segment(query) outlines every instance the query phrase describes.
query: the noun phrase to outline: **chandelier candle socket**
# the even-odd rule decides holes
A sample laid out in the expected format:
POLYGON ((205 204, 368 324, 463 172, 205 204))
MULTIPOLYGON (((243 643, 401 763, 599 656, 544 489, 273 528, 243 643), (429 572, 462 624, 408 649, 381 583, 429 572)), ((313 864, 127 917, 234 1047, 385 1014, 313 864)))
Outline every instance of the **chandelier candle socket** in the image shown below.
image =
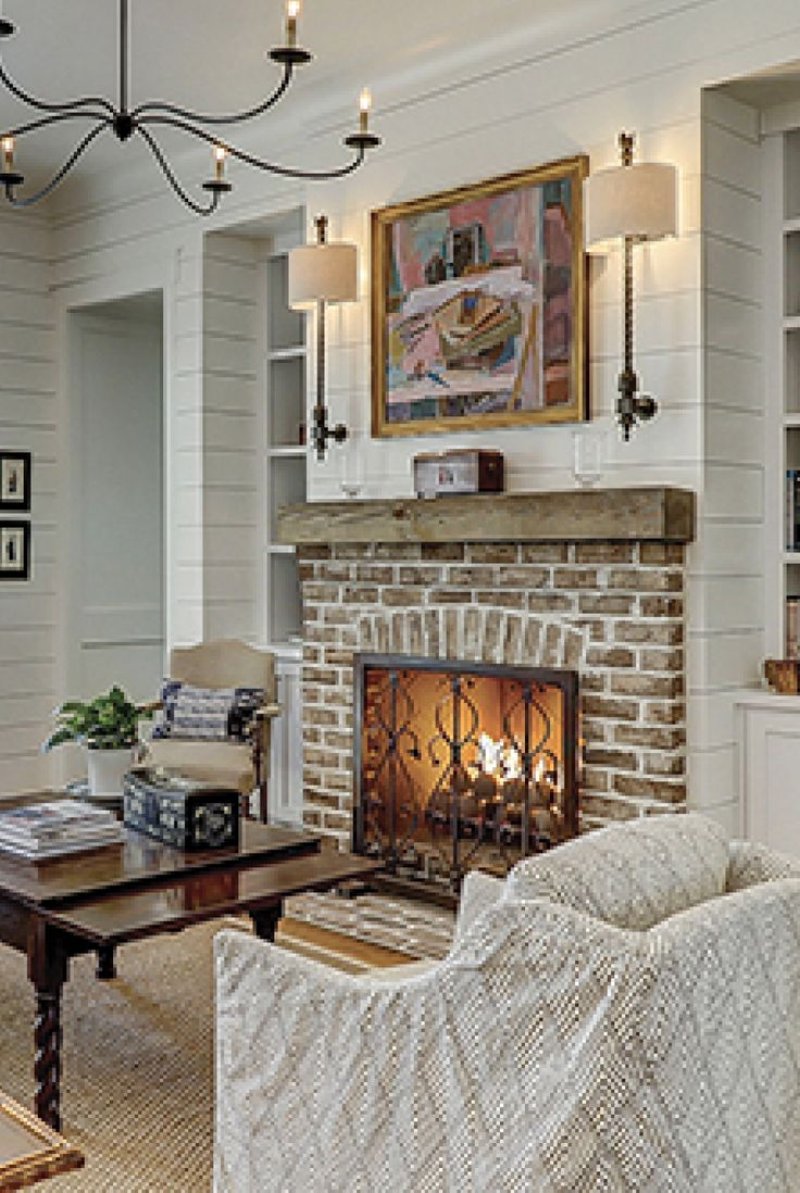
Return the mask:
POLYGON ((300 0, 287 0, 286 11, 286 39, 288 47, 293 48, 296 46, 297 36, 297 20, 300 10, 300 0))
POLYGON ((372 96, 369 88, 364 88, 361 93, 359 102, 360 114, 360 132, 366 134, 368 131, 369 114, 372 106, 372 96))
MULTIPOLYGON (((252 121, 272 109, 288 90, 295 68, 311 61, 311 54, 297 45, 297 23, 301 0, 287 0, 285 32, 286 44, 269 50, 268 57, 283 68, 283 77, 266 99, 243 111, 224 115, 205 115, 172 103, 148 101, 129 107, 129 49, 130 35, 129 0, 119 0, 119 94, 117 103, 102 96, 89 96, 63 102, 44 101, 28 93, 10 76, 0 55, 0 81, 10 93, 37 112, 36 118, 7 131, 2 139, 3 159, 0 183, 11 206, 26 208, 48 197, 72 170, 101 133, 112 132, 122 144, 139 135, 151 151, 169 186, 183 203, 197 215, 210 215, 217 209, 221 196, 233 188, 225 176, 225 162, 228 156, 255 169, 282 177, 313 181, 345 177, 362 165, 367 151, 380 145, 380 138, 369 132, 362 101, 358 131, 347 135, 343 144, 354 153, 352 160, 337 168, 325 170, 307 170, 278 164, 225 143, 209 127, 252 121), (83 134, 56 174, 35 193, 18 195, 25 177, 14 169, 14 139, 56 125, 74 121, 90 123, 89 131, 83 134), (215 174, 201 186, 210 197, 206 203, 197 201, 179 180, 153 131, 170 127, 210 146, 214 154, 215 174)), ((14 24, 0 16, 0 42, 15 33, 14 24)))

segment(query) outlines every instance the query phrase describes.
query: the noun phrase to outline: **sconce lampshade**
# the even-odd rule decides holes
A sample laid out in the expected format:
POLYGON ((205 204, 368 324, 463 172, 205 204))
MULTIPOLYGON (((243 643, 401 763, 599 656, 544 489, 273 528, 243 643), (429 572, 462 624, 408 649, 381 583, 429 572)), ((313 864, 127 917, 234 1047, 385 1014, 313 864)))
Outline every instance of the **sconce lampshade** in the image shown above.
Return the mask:
POLYGON ((354 244, 335 242, 302 245, 291 250, 289 254, 288 275, 288 302, 293 309, 303 309, 322 301, 329 303, 353 301, 358 297, 357 276, 357 249, 354 244))
POLYGON ((648 162, 617 166, 595 172, 584 180, 584 221, 586 248, 588 252, 600 253, 608 251, 611 241, 625 236, 640 240, 653 240, 676 234, 677 228, 677 170, 672 164, 648 162))

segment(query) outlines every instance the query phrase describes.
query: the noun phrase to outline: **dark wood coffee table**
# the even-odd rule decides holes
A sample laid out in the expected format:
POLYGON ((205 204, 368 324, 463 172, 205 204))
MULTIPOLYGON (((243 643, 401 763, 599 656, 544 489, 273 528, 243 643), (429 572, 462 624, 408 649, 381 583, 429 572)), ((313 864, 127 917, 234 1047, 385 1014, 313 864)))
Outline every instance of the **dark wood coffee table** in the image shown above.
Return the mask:
MULTIPOLYGON (((71 957, 91 951, 99 953, 98 978, 114 976, 114 950, 125 942, 167 932, 231 913, 249 913, 258 936, 273 940, 285 896, 305 891, 325 889, 345 881, 367 877, 381 866, 377 861, 334 852, 320 852, 320 837, 243 819, 238 849, 183 852, 126 828, 124 843, 39 864, 18 860, 8 853, 0 853, 0 941, 28 954, 28 972, 36 994, 34 1041, 35 1113, 56 1131, 60 1129, 61 999, 71 957)), ((2 803, 3 807, 55 798, 54 792, 2 803)))

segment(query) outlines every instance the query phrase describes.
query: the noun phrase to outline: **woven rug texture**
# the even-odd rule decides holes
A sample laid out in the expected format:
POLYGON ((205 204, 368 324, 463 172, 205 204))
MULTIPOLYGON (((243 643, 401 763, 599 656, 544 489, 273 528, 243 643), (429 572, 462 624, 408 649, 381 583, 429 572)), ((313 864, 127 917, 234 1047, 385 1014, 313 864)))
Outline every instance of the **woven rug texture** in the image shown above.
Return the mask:
MULTIPOLYGON (((222 921, 124 946, 117 955, 118 979, 100 983, 94 976, 95 959, 92 954, 73 960, 63 999, 62 1133, 86 1154, 85 1170, 49 1182, 58 1193, 207 1193, 211 1187, 213 1112, 213 1007, 212 940, 222 921)), ((32 1106, 34 996, 23 955, 0 945, 0 1087, 24 1105, 32 1106)))
POLYGON ((311 893, 289 897, 285 902, 285 914, 289 919, 311 924, 366 942, 394 950, 416 960, 439 960, 448 953, 452 941, 455 919, 454 913, 430 903, 415 900, 370 894, 349 898, 333 893, 311 893))

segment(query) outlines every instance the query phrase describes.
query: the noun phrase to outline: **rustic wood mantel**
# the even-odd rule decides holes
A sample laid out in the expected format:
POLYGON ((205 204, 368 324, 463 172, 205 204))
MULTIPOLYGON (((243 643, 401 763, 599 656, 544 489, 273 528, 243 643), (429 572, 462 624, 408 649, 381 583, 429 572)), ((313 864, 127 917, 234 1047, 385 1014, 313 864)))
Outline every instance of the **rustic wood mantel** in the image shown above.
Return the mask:
POLYGON ((278 514, 278 539, 284 545, 332 543, 396 543, 583 541, 649 541, 683 543, 693 541, 695 530, 695 495, 689 490, 667 487, 628 487, 624 488, 438 497, 434 499, 388 499, 304 503, 283 507, 278 514))

